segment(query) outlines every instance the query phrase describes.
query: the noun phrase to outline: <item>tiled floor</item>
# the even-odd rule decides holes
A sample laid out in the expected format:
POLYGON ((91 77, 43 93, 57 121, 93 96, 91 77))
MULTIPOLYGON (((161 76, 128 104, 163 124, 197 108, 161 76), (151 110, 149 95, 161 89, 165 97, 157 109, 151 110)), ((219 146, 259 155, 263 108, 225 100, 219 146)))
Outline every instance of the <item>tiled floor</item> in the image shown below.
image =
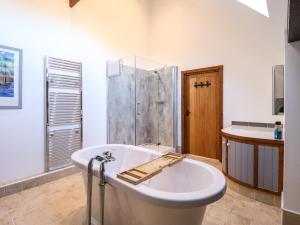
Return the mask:
MULTIPOLYGON (((76 174, 71 176, 37 187, 12 195, 6 197, 0 198, 0 225, 83 225, 85 218, 85 193, 83 184, 81 174, 76 174)), ((268 205, 242 195, 235 190, 235 183, 229 181, 227 191, 224 197, 215 203, 208 206, 203 225, 280 225, 281 215, 281 210, 277 207, 268 205)), ((218 168, 221 165, 215 164, 218 168)))
MULTIPOLYGON (((235 182, 230 182, 230 189, 241 194, 241 195, 246 196, 252 199, 271 205, 275 206, 280 207, 281 203, 281 197, 277 195, 268 193, 263 191, 254 189, 252 188, 246 187, 235 182)), ((218 160, 206 158, 198 156, 192 155, 190 155, 187 157, 197 160, 205 162, 212 165, 216 167, 220 170, 222 170, 222 165, 218 160)))

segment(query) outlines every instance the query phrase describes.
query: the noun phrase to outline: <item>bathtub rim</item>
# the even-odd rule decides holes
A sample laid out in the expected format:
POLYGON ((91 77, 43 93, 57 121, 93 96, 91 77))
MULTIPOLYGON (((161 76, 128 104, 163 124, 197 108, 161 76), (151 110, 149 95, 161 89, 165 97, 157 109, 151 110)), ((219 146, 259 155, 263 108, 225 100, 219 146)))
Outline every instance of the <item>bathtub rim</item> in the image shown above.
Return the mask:
MULTIPOLYGON (((108 174, 110 173, 105 174, 107 184, 121 189, 126 192, 131 194, 136 197, 158 206, 172 208, 187 208, 202 207, 218 200, 225 194, 227 188, 227 184, 225 176, 216 168, 206 163, 198 161, 191 159, 186 158, 182 160, 186 163, 191 163, 202 167, 212 173, 213 178, 213 182, 206 187, 198 191, 186 192, 170 192, 164 191, 157 189, 152 188, 142 183, 138 185, 134 185, 117 178, 116 173, 108 174)), ((138 146, 115 144, 108 145, 101 145, 84 148, 72 154, 72 159, 73 163, 82 170, 86 172, 87 168, 88 160, 81 156, 83 152, 100 148, 110 147, 112 148, 116 147, 127 148, 133 148, 159 156, 163 154, 152 150, 148 149, 138 146)), ((96 164, 93 171, 94 175, 98 177, 98 165, 96 164)))

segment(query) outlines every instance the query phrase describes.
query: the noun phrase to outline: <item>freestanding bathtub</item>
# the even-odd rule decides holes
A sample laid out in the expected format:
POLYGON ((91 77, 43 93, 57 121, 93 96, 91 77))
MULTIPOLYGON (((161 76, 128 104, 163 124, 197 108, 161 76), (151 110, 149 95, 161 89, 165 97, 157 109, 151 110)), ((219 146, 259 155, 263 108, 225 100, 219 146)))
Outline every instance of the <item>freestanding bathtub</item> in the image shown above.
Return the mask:
MULTIPOLYGON (((221 172, 215 168, 207 164, 189 159, 185 159, 172 167, 166 168, 161 173, 146 181, 138 185, 133 185, 117 178, 116 174, 146 162, 161 155, 161 153, 140 147, 125 145, 102 145, 83 149, 76 152, 72 155, 72 159, 75 165, 82 170, 85 183, 87 185, 87 168, 88 162, 93 156, 100 155, 105 151, 111 151, 116 160, 105 164, 105 175, 107 183, 105 193, 105 225, 201 225, 205 211, 207 205, 220 199, 224 194, 226 190, 226 182, 225 178, 221 172)), ((94 225, 100 225, 99 210, 100 201, 99 196, 98 175, 99 165, 97 161, 94 167, 93 191, 92 204, 92 221, 94 225)))

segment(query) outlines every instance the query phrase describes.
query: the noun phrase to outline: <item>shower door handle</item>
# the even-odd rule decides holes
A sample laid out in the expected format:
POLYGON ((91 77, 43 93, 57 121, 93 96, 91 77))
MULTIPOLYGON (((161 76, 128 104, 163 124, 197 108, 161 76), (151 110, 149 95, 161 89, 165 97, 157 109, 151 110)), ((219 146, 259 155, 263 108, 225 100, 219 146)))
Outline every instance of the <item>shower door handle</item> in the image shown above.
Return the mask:
POLYGON ((140 115, 141 114, 140 109, 140 105, 142 104, 138 102, 136 108, 137 106, 136 112, 137 110, 137 115, 140 115))

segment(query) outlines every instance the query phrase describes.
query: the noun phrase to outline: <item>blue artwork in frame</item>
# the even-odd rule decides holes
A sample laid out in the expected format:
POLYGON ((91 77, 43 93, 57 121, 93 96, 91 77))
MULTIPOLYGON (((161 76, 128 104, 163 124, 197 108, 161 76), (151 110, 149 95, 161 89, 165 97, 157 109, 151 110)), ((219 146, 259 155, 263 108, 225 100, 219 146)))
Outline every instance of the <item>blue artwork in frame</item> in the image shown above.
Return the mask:
POLYGON ((22 109, 22 50, 20 49, 4 46, 0 45, 0 109, 22 109))

